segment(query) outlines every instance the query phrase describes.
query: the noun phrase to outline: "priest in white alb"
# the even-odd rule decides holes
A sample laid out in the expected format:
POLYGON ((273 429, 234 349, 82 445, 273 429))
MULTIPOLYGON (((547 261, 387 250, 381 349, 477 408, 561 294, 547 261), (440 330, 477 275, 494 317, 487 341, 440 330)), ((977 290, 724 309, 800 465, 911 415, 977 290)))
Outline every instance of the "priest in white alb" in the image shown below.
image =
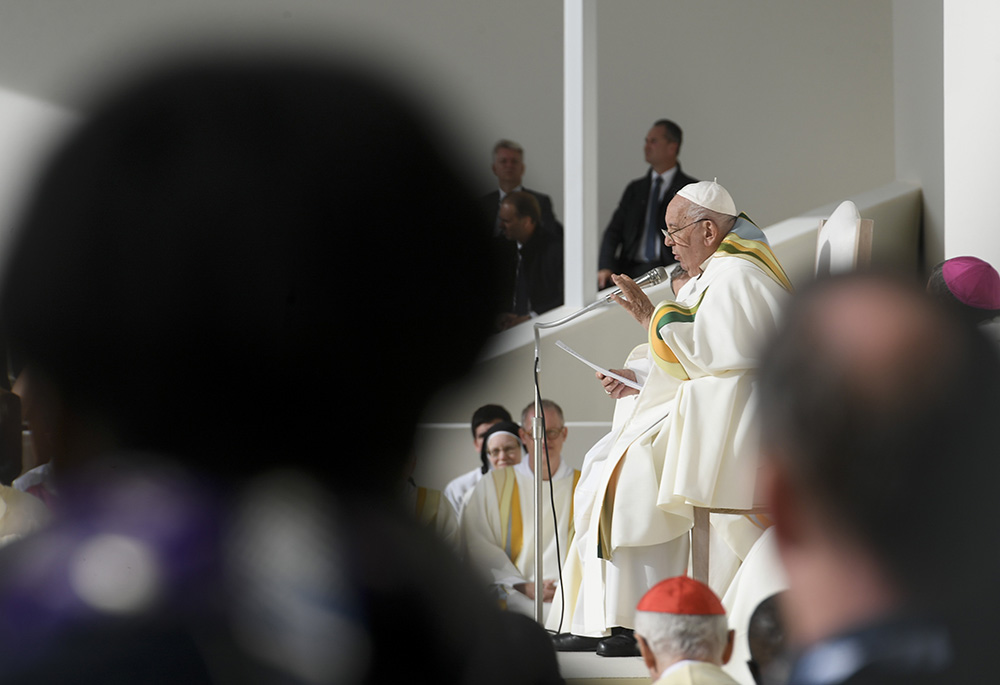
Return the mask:
MULTIPOLYGON (((714 181, 694 183, 681 189, 667 207, 664 245, 671 249, 679 264, 671 279, 674 297, 655 306, 628 276, 613 276, 623 295, 614 297, 647 331, 647 343, 635 348, 618 374, 640 383, 637 391, 607 375, 597 374, 607 394, 616 400, 612 430, 587 453, 575 499, 576 537, 567 562, 564 606, 554 606, 547 626, 554 629, 560 614, 569 631, 553 638, 557 649, 565 651, 595 651, 604 656, 639 655, 632 633, 636 603, 656 581, 687 572, 694 507, 751 508, 757 464, 753 385, 760 347, 772 333, 791 286, 761 230, 739 211, 728 191, 714 181)), ((741 516, 736 522, 721 520, 712 534, 724 539, 728 535, 751 539, 725 540, 735 549, 753 544, 753 524, 741 516)))
MULTIPOLYGON (((496 589, 501 606, 533 617, 535 567, 533 442, 530 438, 535 406, 529 405, 522 413, 522 426, 501 422, 491 427, 484 443, 485 450, 521 449, 521 443, 528 445, 529 456, 515 465, 490 471, 477 484, 463 512, 461 527, 467 557, 496 589)), ((545 504, 542 511, 543 567, 543 610, 547 614, 553 598, 558 592, 558 577, 573 535, 573 490, 581 474, 562 460, 561 453, 568 432, 559 406, 550 400, 543 400, 548 458, 542 457, 543 497, 545 504), (548 503, 551 494, 557 520, 553 524, 553 507, 548 503)))

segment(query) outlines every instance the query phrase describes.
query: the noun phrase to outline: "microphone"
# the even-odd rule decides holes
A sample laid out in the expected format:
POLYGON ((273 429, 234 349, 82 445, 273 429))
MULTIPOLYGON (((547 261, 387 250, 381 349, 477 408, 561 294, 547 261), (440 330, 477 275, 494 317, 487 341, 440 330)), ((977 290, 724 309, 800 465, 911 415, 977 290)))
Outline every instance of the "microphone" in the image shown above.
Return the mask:
MULTIPOLYGON (((667 269, 663 266, 659 266, 649 271, 639 278, 634 281, 641 288, 645 288, 656 285, 664 281, 668 276, 667 269)), ((622 290, 617 288, 604 298, 604 302, 613 302, 612 296, 622 294, 622 290)))

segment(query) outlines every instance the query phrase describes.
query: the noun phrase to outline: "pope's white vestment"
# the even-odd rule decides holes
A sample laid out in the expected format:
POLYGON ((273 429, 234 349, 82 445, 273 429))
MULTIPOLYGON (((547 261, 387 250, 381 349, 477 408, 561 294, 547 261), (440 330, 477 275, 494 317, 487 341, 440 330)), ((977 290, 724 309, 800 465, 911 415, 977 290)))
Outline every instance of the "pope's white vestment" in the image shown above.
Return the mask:
MULTIPOLYGON (((508 608, 532 614, 532 602, 512 587, 517 584, 534 581, 535 552, 534 519, 534 476, 526 458, 516 465, 490 471, 477 484, 464 509, 461 521, 462 538, 467 558, 491 583, 499 588, 508 608)), ((549 502, 549 482, 543 482, 544 506, 542 510, 543 546, 543 579, 559 579, 559 566, 565 559, 573 534, 573 489, 580 474, 563 461, 552 477, 551 482, 558 524, 557 528, 553 527, 552 508, 549 502), (555 533, 558 529, 558 555, 555 533)))
MULTIPOLYGON (((587 453, 575 501, 576 537, 567 562, 565 628, 577 635, 604 636, 615 626, 632 628, 637 601, 657 581, 687 572, 693 507, 744 508, 752 507, 757 463, 756 410, 752 390, 761 347, 774 331, 790 285, 761 231, 742 216, 713 255, 702 264, 702 273, 684 284, 674 301, 666 301, 655 307, 646 343, 634 349, 625 364, 643 385, 639 394, 616 402, 612 430, 587 453)), ((712 535, 746 534, 747 526, 729 524, 720 516, 712 535)), ((744 553, 754 540, 733 539, 730 545, 744 553)), ((547 627, 555 630, 560 607, 554 605, 547 627)))

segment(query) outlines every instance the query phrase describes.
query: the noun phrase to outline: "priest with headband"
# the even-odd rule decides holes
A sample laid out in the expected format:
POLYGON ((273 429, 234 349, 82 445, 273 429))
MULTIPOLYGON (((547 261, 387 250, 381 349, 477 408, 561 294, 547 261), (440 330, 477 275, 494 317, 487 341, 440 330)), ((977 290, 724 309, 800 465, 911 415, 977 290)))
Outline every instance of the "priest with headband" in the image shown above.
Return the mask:
MULTIPOLYGON (((694 507, 751 508, 756 471, 756 410, 752 391, 760 346, 772 334, 791 285, 760 229, 741 213, 726 189, 713 181, 690 184, 679 190, 666 209, 664 245, 671 249, 679 265, 672 274, 673 297, 655 306, 628 275, 612 276, 622 294, 613 298, 647 331, 647 342, 635 348, 617 374, 637 382, 641 391, 598 372, 604 391, 616 401, 612 430, 587 453, 574 501, 576 536, 567 561, 565 607, 552 607, 549 628, 561 614, 569 631, 554 637, 556 648, 563 651, 594 651, 605 656, 639 655, 633 633, 636 603, 655 581, 687 572, 694 507)), ((727 543, 735 563, 762 531, 745 517, 713 517, 714 534, 727 543)))

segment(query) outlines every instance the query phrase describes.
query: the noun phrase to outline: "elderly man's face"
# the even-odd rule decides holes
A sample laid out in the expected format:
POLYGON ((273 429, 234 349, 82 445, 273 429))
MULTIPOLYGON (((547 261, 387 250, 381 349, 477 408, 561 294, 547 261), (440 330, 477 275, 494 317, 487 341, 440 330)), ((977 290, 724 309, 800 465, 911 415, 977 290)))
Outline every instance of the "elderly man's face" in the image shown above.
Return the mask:
POLYGON ((672 252, 676 260, 687 273, 693 275, 700 273, 700 264, 714 252, 714 247, 706 236, 705 222, 693 220, 698 216, 698 207, 683 197, 677 196, 668 204, 665 216, 667 231, 663 242, 672 252))
MULTIPOLYGON (((543 411, 546 428, 546 440, 542 443, 547 447, 549 460, 554 473, 558 469, 561 461, 561 452, 568 434, 568 430, 558 412, 547 406, 543 411)), ((534 448, 533 427, 534 409, 529 409, 525 414, 523 424, 520 431, 520 436, 530 459, 529 464, 533 471, 534 455, 534 448)), ((543 479, 547 479, 549 476, 544 458, 543 459, 543 479)))
POLYGON ((496 153, 492 169, 501 184, 506 185, 515 186, 520 185, 525 168, 522 159, 521 153, 501 147, 496 153))

